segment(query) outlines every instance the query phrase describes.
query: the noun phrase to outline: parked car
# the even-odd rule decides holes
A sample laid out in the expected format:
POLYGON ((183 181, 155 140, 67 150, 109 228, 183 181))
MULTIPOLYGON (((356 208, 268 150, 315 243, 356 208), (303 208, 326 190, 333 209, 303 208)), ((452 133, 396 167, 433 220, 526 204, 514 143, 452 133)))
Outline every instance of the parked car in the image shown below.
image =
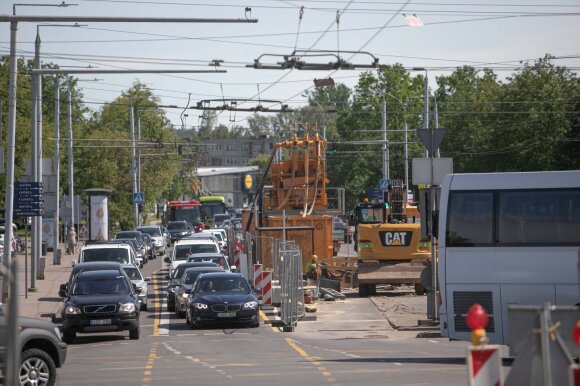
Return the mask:
POLYGON ((179 240, 184 237, 188 236, 192 233, 191 226, 185 221, 170 221, 167 225, 167 229, 169 233, 171 238, 171 242, 175 242, 179 240))
POLYGON ((180 265, 173 271, 173 275, 169 277, 169 282, 166 288, 167 296, 167 307, 169 312, 175 311, 175 306, 176 302, 175 293, 177 288, 179 287, 181 278, 186 269, 194 267, 218 267, 218 265, 214 263, 210 262, 205 262, 187 263, 187 262, 180 265))
POLYGON ((140 335, 139 322, 139 305, 138 290, 134 288, 126 275, 121 275, 115 270, 108 270, 104 271, 97 271, 81 272, 74 281, 71 289, 67 293, 64 301, 64 305, 61 315, 63 323, 63 340, 67 343, 72 343, 76 337, 76 333, 110 332, 115 331, 129 331, 129 339, 139 339, 140 335))
POLYGON ((187 300, 190 294, 195 281, 200 274, 212 272, 224 272, 224 268, 215 266, 213 267, 195 267, 187 268, 182 275, 178 285, 175 290, 175 298, 176 300, 175 313, 177 317, 184 317, 187 306, 187 300))
POLYGON ((148 293, 148 285, 147 283, 151 281, 151 277, 143 277, 141 271, 136 267, 132 265, 123 265, 122 268, 129 279, 137 290, 140 304, 140 309, 147 312, 148 306, 148 301, 147 303, 148 293))
POLYGON ((169 276, 173 277, 173 271, 181 264, 186 262, 189 255, 199 253, 220 253, 219 246, 214 241, 208 240, 197 239, 195 240, 179 240, 174 246, 171 256, 167 257, 165 261, 170 263, 169 272, 169 276))
MULTIPOLYGON (((62 367, 66 359, 67 353, 67 345, 61 340, 61 332, 57 326, 47 321, 32 318, 20 317, 17 319, 18 331, 18 336, 20 341, 21 347, 20 359, 21 361, 17 376, 19 377, 21 385, 34 385, 51 386, 55 384, 57 376, 56 369, 62 367)), ((7 339, 7 322, 0 303, 0 364, 6 363, 6 357, 7 347, 3 345, 7 339)), ((5 384, 2 373, 0 370, 0 384, 5 384)))
POLYGON ((160 255, 165 255, 167 246, 170 244, 170 239, 166 240, 161 226, 157 225, 151 225, 147 226, 141 226, 136 228, 136 230, 141 232, 141 233, 149 235, 152 239, 155 245, 156 253, 160 255))
POLYGON ((193 329, 208 324, 231 322, 244 323, 254 327, 259 327, 258 306, 258 300, 253 293, 251 286, 241 274, 235 273, 207 273, 199 276, 195 283, 188 301, 186 313, 186 323, 193 329))

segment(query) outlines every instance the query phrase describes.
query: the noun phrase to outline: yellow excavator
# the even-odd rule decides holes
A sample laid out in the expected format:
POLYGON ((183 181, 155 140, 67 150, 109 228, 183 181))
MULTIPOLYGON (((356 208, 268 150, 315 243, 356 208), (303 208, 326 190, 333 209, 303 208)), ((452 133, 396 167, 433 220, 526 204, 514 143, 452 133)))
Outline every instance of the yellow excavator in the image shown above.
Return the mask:
POLYGON ((351 218, 351 222, 355 227, 355 250, 358 255, 357 271, 358 275, 359 295, 366 296, 376 294, 376 284, 415 284, 415 291, 419 294, 425 293, 419 281, 421 274, 431 257, 429 245, 421 242, 421 229, 419 221, 419 212, 416 206, 407 205, 404 183, 395 179, 385 192, 383 202, 374 203, 364 202, 357 204, 351 218))

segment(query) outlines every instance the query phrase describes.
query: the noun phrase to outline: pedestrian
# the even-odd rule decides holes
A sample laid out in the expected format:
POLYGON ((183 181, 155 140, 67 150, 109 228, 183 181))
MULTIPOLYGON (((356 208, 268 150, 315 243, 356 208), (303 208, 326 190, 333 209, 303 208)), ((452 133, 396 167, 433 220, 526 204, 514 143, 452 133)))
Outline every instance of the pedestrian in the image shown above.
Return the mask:
POLYGON ((66 242, 67 242, 66 248, 67 252, 67 255, 73 254, 73 256, 75 252, 75 248, 77 241, 76 232, 74 226, 71 226, 68 233, 67 234, 66 242))
POLYGON ((318 274, 319 276, 318 268, 319 270, 318 263, 318 259, 317 255, 313 254, 310 261, 307 263, 306 270, 306 277, 309 279, 316 281, 318 280, 318 274))

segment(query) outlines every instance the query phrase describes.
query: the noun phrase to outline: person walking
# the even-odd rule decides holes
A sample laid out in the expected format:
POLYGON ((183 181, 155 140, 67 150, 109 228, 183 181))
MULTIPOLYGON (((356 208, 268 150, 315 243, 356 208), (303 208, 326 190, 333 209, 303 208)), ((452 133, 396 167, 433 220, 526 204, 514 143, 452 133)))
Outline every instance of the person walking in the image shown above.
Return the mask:
POLYGON ((75 252, 75 248, 77 241, 76 232, 74 226, 70 226, 68 234, 67 232, 67 241, 66 239, 67 244, 66 248, 67 252, 67 255, 74 254, 75 252))

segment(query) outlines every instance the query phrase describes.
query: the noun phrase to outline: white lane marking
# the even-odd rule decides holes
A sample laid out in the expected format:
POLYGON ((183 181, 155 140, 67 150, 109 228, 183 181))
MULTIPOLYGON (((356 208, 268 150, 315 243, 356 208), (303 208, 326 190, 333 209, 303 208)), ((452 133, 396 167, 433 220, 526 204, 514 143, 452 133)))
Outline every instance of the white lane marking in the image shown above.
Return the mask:
POLYGON ((433 340, 429 339, 431 340, 428 340, 428 342, 435 343, 440 343, 437 341, 433 340))
MULTIPOLYGON (((188 359, 194 363, 215 371, 221 375, 224 376, 229 379, 231 380, 235 379, 230 375, 228 375, 224 370, 216 368, 216 365, 212 365, 207 362, 201 360, 192 356, 188 356, 184 355, 184 358, 188 359)), ((181 355, 181 353, 172 347, 166 342, 163 344, 166 349, 172 352, 177 355, 181 355)))
POLYGON ((394 362, 393 363, 394 365, 399 366, 403 366, 402 363, 394 362))
MULTIPOLYGON (((158 332, 158 336, 168 336, 169 334, 169 329, 166 327, 161 327, 164 326, 168 326, 170 322, 170 318, 168 317, 173 313, 165 311, 161 311, 160 314, 158 332)), ((161 309, 161 310, 166 309, 167 305, 166 298, 162 298, 160 302, 159 301, 161 309)))
POLYGON ((329 352, 333 352, 341 354, 345 356, 351 357, 354 358, 361 358, 360 356, 353 354, 351 354, 345 351, 338 350, 325 348, 317 346, 310 345, 302 342, 296 341, 298 343, 302 345, 302 346, 309 347, 314 349, 321 350, 329 352))

